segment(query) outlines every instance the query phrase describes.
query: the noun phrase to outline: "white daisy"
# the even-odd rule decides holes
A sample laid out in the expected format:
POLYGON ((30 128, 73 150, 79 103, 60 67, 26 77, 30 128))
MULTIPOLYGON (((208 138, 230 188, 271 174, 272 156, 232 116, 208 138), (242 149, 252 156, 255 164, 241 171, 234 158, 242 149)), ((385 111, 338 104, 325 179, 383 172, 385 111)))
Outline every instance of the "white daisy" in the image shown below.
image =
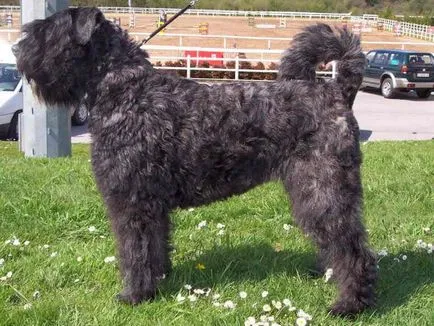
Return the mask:
POLYGON ((299 317, 298 319, 297 317, 296 324, 298 326, 306 326, 307 324, 307 320, 304 318, 299 317))
POLYGON ((272 300, 272 304, 276 309, 280 310, 282 307, 282 303, 279 301, 272 300))
POLYGON ((261 295, 263 299, 264 298, 268 296, 268 291, 263 291, 261 295))
POLYGON ((239 294, 240 298, 245 299, 247 297, 247 293, 244 291, 243 291, 239 292, 239 294))
POLYGON ((214 300, 218 300, 220 298, 220 294, 217 293, 213 295, 212 299, 214 300))
POLYGON ((199 223, 197 226, 198 229, 201 229, 206 227, 207 226, 207 222, 208 221, 204 220, 200 222, 199 223))
POLYGON ((225 228, 225 225, 220 223, 217 223, 216 227, 218 228, 216 229, 221 229, 225 228))
POLYGON ((112 263, 116 261, 116 257, 114 256, 109 256, 105 258, 104 257, 104 262, 107 263, 112 263))
POLYGON ((186 298, 185 297, 180 294, 182 293, 178 293, 177 298, 176 296, 176 300, 179 302, 181 302, 185 301, 186 298))
POLYGON ((236 305, 233 301, 229 300, 227 301, 225 301, 223 305, 225 309, 226 308, 229 309, 233 309, 237 306, 236 305))
POLYGON ((96 231, 96 227, 94 226, 90 226, 88 229, 89 232, 92 233, 96 231))
POLYGON ((247 326, 255 326, 256 324, 256 319, 254 317, 250 316, 245 320, 244 325, 247 326))
POLYGON ((308 314, 302 310, 300 309, 297 313, 297 317, 303 318, 307 320, 312 320, 312 316, 308 314))
POLYGON ((23 307, 24 310, 28 310, 32 308, 32 304, 30 303, 26 303, 23 307))
POLYGON ((325 277, 324 281, 327 282, 329 281, 333 274, 333 270, 332 268, 328 268, 325 273, 325 277))
POLYGON ((185 284, 184 287, 186 290, 190 291, 192 288, 193 287, 189 284, 185 284))
POLYGON ((197 296, 194 294, 190 295, 189 294, 188 298, 190 302, 194 302, 197 301, 197 296))
POLYGON ((266 303, 263 307, 263 311, 266 312, 270 312, 271 310, 271 306, 267 304, 266 303))
POLYGON ((384 248, 378 252, 378 256, 379 256, 383 257, 388 255, 387 249, 384 248))
POLYGON ((201 295, 205 294, 205 291, 202 289, 195 289, 192 291, 196 294, 201 295))

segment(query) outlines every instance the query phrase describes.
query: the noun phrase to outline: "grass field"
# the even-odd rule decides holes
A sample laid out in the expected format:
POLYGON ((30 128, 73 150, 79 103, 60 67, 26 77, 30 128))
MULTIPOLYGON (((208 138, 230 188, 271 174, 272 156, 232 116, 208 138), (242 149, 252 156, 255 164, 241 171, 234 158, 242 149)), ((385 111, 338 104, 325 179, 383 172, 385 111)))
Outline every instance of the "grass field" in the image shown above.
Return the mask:
POLYGON ((101 199, 96 189, 92 176, 87 145, 74 145, 72 159, 25 159, 16 149, 17 143, 0 142, 0 325, 243 325, 248 317, 274 316, 274 323, 293 326, 301 309, 312 317, 310 325, 434 325, 434 255, 429 244, 434 242, 434 142, 423 142, 374 142, 362 146, 364 154, 363 177, 365 200, 364 214, 372 246, 380 254, 379 265, 380 278, 378 287, 379 303, 377 309, 365 312, 352 321, 331 317, 326 312, 336 295, 335 285, 320 278, 314 278, 308 273, 314 262, 314 249, 308 240, 294 225, 283 189, 279 183, 268 183, 245 194, 201 208, 174 211, 173 216, 173 273, 161 283, 156 301, 132 308, 115 302, 114 297, 121 287, 118 272, 114 242, 101 199), (284 299, 289 299, 295 311, 284 305, 284 299), (209 295, 201 294, 197 289, 210 290, 209 295), (189 291, 185 289, 186 284, 194 288, 189 291), (263 290, 269 293, 262 298, 263 290))

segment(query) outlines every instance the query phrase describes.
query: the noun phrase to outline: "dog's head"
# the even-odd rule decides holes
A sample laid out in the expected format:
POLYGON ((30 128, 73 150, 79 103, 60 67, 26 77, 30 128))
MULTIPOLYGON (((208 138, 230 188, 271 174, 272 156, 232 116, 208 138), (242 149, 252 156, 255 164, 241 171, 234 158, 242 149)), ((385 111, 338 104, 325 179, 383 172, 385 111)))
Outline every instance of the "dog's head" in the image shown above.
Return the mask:
POLYGON ((97 78, 102 78, 103 72, 113 68, 113 62, 134 47, 138 50, 137 46, 129 39, 128 35, 117 26, 105 18, 101 11, 96 8, 71 8, 57 13, 43 20, 36 20, 23 26, 23 38, 12 48, 17 59, 17 65, 20 72, 32 83, 33 89, 37 96, 47 103, 68 105, 77 104, 92 86, 92 82, 97 78))

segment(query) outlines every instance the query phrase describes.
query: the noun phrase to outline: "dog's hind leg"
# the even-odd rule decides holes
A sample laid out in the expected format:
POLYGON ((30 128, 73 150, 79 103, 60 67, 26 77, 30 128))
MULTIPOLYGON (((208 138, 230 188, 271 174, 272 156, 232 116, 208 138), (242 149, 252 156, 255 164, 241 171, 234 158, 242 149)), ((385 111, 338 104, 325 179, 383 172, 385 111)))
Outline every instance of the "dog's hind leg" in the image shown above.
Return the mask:
POLYGON ((158 281, 167 271, 169 267, 169 247, 168 243, 169 231, 169 223, 167 207, 163 204, 153 200, 146 201, 142 200, 140 202, 129 205, 126 197, 123 202, 119 198, 115 199, 112 196, 107 202, 111 217, 113 229, 116 235, 119 255, 121 274, 124 284, 124 289, 118 296, 118 300, 131 304, 137 304, 145 300, 150 300, 154 298, 158 281))
POLYGON ((352 315, 374 304, 374 286, 376 279, 376 258, 367 247, 365 231, 361 219, 362 192, 360 182, 360 158, 358 152, 358 146, 354 148, 341 155, 323 154, 317 149, 299 156, 290 165, 284 179, 285 186, 291 197, 294 215, 297 223, 313 240, 319 248, 319 260, 324 268, 333 268, 333 278, 337 281, 340 295, 339 299, 330 312, 339 315, 352 315))

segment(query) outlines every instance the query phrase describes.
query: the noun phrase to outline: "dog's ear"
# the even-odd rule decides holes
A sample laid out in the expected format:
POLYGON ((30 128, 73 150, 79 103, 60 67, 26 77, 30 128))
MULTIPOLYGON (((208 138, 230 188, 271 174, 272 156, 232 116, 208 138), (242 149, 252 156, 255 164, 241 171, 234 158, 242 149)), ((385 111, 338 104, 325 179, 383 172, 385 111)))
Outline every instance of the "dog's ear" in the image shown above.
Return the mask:
POLYGON ((103 14, 99 9, 95 8, 78 8, 75 17, 75 22, 76 38, 79 44, 86 44, 90 39, 93 33, 98 26, 104 18, 103 14))

